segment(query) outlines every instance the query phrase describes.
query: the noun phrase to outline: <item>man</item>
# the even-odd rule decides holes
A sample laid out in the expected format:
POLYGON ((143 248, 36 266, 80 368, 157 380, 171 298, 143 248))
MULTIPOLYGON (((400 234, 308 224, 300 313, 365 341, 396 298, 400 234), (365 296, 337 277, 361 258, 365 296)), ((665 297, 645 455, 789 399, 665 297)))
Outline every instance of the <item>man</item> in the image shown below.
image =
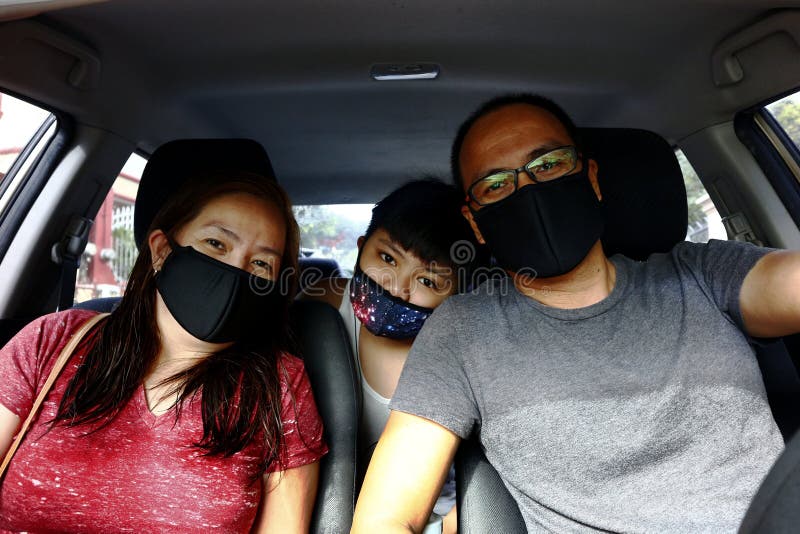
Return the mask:
POLYGON ((353 532, 406 532, 421 530, 460 441, 474 432, 520 508, 529 531, 735 531, 760 482, 784 445, 772 418, 758 367, 747 339, 800 332, 800 253, 763 249, 740 243, 678 244, 671 253, 655 255, 646 262, 605 256, 599 239, 602 229, 602 189, 596 162, 582 157, 572 122, 558 106, 542 97, 523 96, 491 100, 464 123, 453 147, 454 173, 469 199, 463 211, 479 240, 485 242, 514 282, 506 293, 485 283, 476 294, 451 297, 438 308, 415 341, 391 405, 393 411, 372 460, 356 511, 353 532))

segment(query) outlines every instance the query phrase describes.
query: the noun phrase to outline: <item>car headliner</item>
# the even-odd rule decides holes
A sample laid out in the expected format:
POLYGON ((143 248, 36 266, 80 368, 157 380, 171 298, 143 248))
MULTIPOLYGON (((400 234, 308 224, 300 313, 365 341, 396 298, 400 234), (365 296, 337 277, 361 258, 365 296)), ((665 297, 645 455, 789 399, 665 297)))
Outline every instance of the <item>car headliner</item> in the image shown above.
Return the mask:
MULTIPOLYGON (((736 112, 792 85, 784 78, 764 88, 765 72, 772 78, 778 69, 752 60, 743 83, 717 88, 710 72, 714 47, 728 35, 768 15, 777 2, 740 0, 615 2, 547 1, 488 1, 368 0, 341 2, 311 1, 190 1, 116 0, 50 12, 33 19, 59 30, 96 50, 101 62, 101 78, 95 89, 78 91, 63 83, 48 82, 26 93, 73 116, 78 122, 100 127, 126 138, 145 153, 170 139, 186 137, 251 137, 263 143, 272 157, 276 173, 296 203, 372 201, 399 183, 426 173, 449 177, 449 148, 457 126, 478 103, 496 94, 523 91, 537 92, 561 102, 581 126, 640 127, 656 131, 674 143, 704 127, 731 120, 736 112), (371 65, 379 63, 432 62, 442 67, 437 80, 378 82, 369 77, 371 65)), ((775 34, 774 47, 798 47, 788 35, 775 34)), ((0 74, 0 84, 16 88, 0 74)), ((746 63, 746 51, 737 57, 746 63)))

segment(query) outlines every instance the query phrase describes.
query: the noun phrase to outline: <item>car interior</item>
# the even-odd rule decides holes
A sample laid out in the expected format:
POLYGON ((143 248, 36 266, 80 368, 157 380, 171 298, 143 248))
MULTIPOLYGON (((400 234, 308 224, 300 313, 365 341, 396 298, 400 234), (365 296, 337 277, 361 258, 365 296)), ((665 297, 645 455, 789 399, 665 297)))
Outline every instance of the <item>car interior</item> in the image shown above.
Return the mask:
MULTIPOLYGON (((602 239, 607 254, 620 253, 638 260, 670 249, 693 231, 692 209, 715 213, 724 238, 798 251, 800 244, 800 106, 796 126, 772 107, 800 90, 800 1, 727 1, 577 2, 358 0, 344 2, 284 1, 41 0, 0 3, 0 344, 35 317, 72 306, 79 263, 102 204, 131 153, 148 160, 135 197, 133 231, 139 238, 145 230, 136 219, 159 207, 182 171, 216 166, 273 173, 296 205, 372 204, 406 181, 429 174, 450 182, 450 146, 460 123, 482 102, 500 94, 535 93, 554 99, 576 120, 586 154, 597 161, 608 225, 602 239), (44 110, 44 117, 17 148, 4 152, 3 111, 12 97, 44 110), (702 183, 701 201, 690 197, 683 157, 702 183), (159 148, 177 139, 181 148, 164 158, 155 157, 159 148)), ((336 310, 318 302, 296 301, 291 313, 292 325, 325 426, 330 452, 323 460, 312 532, 348 532, 362 474, 356 440, 361 400, 351 348, 336 310)), ((474 438, 463 443, 456 458, 459 533, 526 531, 515 504, 474 438)), ((800 335, 774 340, 753 339, 774 417, 787 444, 800 425, 800 335)), ((800 458, 796 439, 763 485, 743 525, 743 532, 774 530, 798 520, 800 497, 800 458)), ((301 288, 352 268, 326 257, 301 257, 301 288)), ((108 311, 119 298, 97 296, 77 306, 108 311)))

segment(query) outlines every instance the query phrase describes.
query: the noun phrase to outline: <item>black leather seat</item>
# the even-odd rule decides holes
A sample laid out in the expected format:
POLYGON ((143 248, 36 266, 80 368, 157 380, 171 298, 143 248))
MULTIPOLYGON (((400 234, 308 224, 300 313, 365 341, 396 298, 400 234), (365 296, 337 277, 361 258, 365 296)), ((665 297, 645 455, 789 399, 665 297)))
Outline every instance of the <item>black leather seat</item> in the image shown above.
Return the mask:
POLYGON ((336 260, 329 258, 305 257, 299 257, 298 291, 301 292, 305 289, 323 279, 344 277, 344 274, 336 260))
POLYGON ((800 436, 796 435, 787 445, 786 449, 774 465, 760 487, 740 527, 740 534, 758 534, 762 533, 783 534, 795 534, 800 528, 800 436))
MULTIPOLYGON (((606 227, 602 240, 606 255, 623 254, 633 259, 644 260, 653 253, 668 251, 686 237, 688 210, 683 177, 672 147, 661 137, 651 132, 632 129, 581 129, 586 155, 596 160, 599 168, 598 176, 606 212, 606 227)), ((456 471, 459 532, 470 534, 502 532, 506 534, 525 533, 526 529, 516 504, 498 474, 485 458, 478 436, 463 442, 456 456, 456 471)), ((800 385, 792 360, 780 340, 769 345, 768 351, 758 345, 756 350, 774 416, 786 440, 796 430, 800 419, 800 385)))
MULTIPOLYGON (((289 312, 297 353, 303 358, 318 408, 324 423, 324 436, 330 450, 320 463, 319 488, 310 533, 341 533, 349 531, 355 506, 356 490, 357 426, 360 414, 360 398, 351 346, 338 311, 326 304, 318 302, 295 302, 289 312)), ((182 185, 188 177, 199 170, 207 171, 233 169, 246 170, 272 176, 272 166, 262 146, 254 141, 242 139, 201 139, 173 141, 157 149, 148 162, 141 180, 135 206, 134 233, 138 244, 143 243, 149 222, 171 192, 182 185)), ((107 312, 113 310, 120 298, 104 298, 80 303, 74 307, 107 312)))

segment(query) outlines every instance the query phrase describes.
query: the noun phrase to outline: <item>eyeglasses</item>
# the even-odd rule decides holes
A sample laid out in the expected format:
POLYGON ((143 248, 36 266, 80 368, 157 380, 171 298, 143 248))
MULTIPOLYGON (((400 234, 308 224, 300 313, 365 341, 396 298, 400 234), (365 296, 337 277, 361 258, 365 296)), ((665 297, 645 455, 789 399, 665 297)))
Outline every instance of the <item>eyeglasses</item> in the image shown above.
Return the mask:
POLYGON ((570 173, 576 168, 578 160, 577 152, 575 146, 564 146, 552 150, 536 158, 525 165, 516 169, 499 171, 491 174, 479 180, 471 185, 468 191, 469 197, 479 205, 483 206, 497 202, 506 198, 518 190, 518 174, 524 171, 534 183, 542 183, 560 178, 570 173))

